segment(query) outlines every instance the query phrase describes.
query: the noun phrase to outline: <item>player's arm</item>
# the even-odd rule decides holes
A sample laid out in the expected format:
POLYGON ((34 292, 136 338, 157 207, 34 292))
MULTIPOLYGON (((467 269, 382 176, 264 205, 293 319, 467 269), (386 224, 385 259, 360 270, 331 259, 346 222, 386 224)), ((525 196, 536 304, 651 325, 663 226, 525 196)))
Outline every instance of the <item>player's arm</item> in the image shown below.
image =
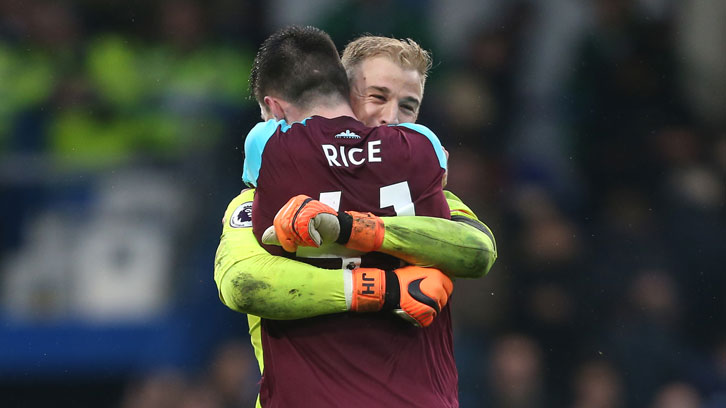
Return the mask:
POLYGON ((417 325, 428 326, 445 305, 453 289, 450 279, 438 270, 431 268, 409 267, 388 271, 372 268, 359 268, 352 270, 331 270, 319 268, 294 260, 269 254, 257 241, 252 231, 250 217, 240 213, 246 203, 251 203, 254 197, 254 190, 245 190, 229 204, 223 219, 223 231, 215 259, 214 275, 221 301, 233 310, 270 319, 298 319, 348 311, 359 312, 375 312, 388 309, 417 325), (410 294, 409 282, 420 280, 420 289, 410 294))
POLYGON ((489 228, 457 197, 452 192, 444 191, 451 213, 451 220, 431 217, 416 216, 412 217, 382 217, 384 230, 383 240, 378 251, 391 255, 417 266, 432 266, 453 277, 462 278, 478 278, 487 275, 497 257, 497 250, 494 236, 489 228))
POLYGON ((327 270, 283 257, 270 255, 257 241, 252 231, 250 218, 249 225, 234 224, 230 222, 233 216, 240 216, 236 211, 245 203, 252 203, 254 196, 254 190, 250 189, 244 191, 229 204, 223 219, 223 229, 215 259, 214 277, 218 288, 220 300, 228 307, 239 312, 251 314, 270 319, 296 319, 347 311, 343 277, 339 270, 327 270))
POLYGON ((377 251, 392 255, 413 265, 437 268, 451 277, 468 278, 478 278, 487 274, 497 257, 496 243, 492 233, 460 199, 450 192, 444 192, 451 212, 451 220, 433 217, 415 216, 378 217, 372 214, 349 211, 339 213, 323 203, 304 196, 294 197, 282 208, 275 218, 275 225, 268 230, 263 237, 264 243, 281 244, 286 251, 293 252, 300 246, 318 246, 325 242, 334 241, 349 248, 363 252, 377 251))
MULTIPOLYGON (((447 200, 439 205, 448 206, 452 221, 430 217, 392 217, 383 219, 383 242, 374 250, 395 256, 412 264, 437 267, 450 276, 462 278, 478 278, 487 274, 497 257, 496 246, 493 235, 487 226, 479 221, 474 213, 453 194, 447 192, 439 193, 430 196, 447 200)), ((412 174, 427 174, 438 165, 445 176, 448 159, 446 152, 436 134, 428 128, 420 124, 403 123, 395 126, 402 134, 410 150, 409 155, 412 174)))
MULTIPOLYGON (((441 206, 448 205, 452 221, 441 218, 418 216, 378 217, 372 214, 352 211, 338 213, 333 208, 304 196, 293 197, 278 213, 274 221, 274 228, 270 227, 262 237, 263 242, 270 244, 281 244, 286 251, 295 252, 298 245, 309 246, 318 246, 325 242, 334 242, 361 252, 377 251, 395 256, 411 264, 438 268, 451 277, 476 278, 486 275, 491 268, 497 256, 495 240, 489 228, 478 220, 475 214, 452 193, 431 190, 429 196, 441 206)), ((408 173, 432 176, 432 184, 440 188, 442 181, 434 178, 443 176, 447 167, 446 153, 437 137, 430 129, 418 124, 397 124, 399 138, 391 138, 390 143, 402 142, 399 150, 407 153, 408 173)))

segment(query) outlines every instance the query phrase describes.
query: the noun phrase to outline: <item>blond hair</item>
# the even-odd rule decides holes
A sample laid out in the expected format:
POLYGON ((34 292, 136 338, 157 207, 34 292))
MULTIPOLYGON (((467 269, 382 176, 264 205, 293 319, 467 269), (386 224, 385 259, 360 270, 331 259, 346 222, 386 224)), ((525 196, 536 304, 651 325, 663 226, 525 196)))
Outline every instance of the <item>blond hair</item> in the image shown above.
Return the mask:
POLYGON ((412 39, 400 39, 385 37, 368 35, 364 35, 350 42, 344 49, 341 60, 348 76, 349 80, 352 80, 356 69, 362 61, 369 58, 379 56, 385 56, 405 70, 415 70, 420 74, 422 90, 424 87, 428 72, 432 65, 432 60, 429 52, 424 49, 412 39))

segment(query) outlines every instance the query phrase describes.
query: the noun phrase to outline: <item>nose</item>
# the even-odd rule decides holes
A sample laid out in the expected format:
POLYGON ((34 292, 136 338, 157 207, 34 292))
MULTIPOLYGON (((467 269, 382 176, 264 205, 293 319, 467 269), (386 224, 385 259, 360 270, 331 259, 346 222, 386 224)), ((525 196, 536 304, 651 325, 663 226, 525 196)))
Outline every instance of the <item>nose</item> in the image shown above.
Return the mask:
POLYGON ((379 119, 380 125, 399 124, 398 114, 399 110, 397 105, 393 103, 387 103, 381 111, 381 115, 379 119))

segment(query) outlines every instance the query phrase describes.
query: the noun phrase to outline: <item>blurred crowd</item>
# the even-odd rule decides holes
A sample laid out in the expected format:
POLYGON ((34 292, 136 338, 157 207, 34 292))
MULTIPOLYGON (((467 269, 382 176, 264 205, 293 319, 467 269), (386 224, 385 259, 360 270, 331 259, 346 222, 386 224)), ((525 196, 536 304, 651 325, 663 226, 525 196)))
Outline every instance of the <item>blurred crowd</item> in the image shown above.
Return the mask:
MULTIPOLYGON (((124 407, 250 407, 254 402, 259 372, 246 336, 246 319, 220 306, 211 276, 223 208, 241 190, 243 136, 259 118, 259 108, 248 98, 247 79, 257 45, 273 30, 285 24, 314 24, 329 32, 340 48, 363 32, 414 39, 433 52, 434 62, 419 121, 434 130, 450 153, 449 186, 495 231, 500 257, 487 278, 458 282, 452 300, 461 407, 526 408, 713 408, 726 406, 726 50, 726 2, 691 0, 490 0, 415 1, 411 0, 218 1, 168 0, 145 3, 80 1, 0 0, 0 320, 38 325, 78 320, 104 325, 143 321, 185 312, 193 333, 212 315, 222 316, 221 327, 190 362, 130 372, 117 378, 116 392, 106 393, 105 405, 124 407)), ((0 396, 13 392, 14 376, 32 376, 32 371, 0 375, 0 396)), ((47 382, 70 382, 59 372, 47 382)))

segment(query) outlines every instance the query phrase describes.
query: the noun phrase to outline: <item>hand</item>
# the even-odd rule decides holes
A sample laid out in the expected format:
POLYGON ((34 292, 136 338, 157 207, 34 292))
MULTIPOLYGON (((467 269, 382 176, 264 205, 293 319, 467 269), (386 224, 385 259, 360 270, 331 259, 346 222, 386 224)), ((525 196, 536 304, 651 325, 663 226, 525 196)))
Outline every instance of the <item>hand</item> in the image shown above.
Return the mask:
POLYGON ((351 271, 353 284, 351 291, 351 311, 360 312, 372 312, 382 310, 391 310, 399 316, 418 327, 425 327, 429 326, 447 303, 453 289, 453 283, 449 278, 437 269, 412 266, 408 266, 391 271, 385 271, 375 268, 358 268, 351 271))
POLYGON ((337 239, 340 229, 337 212, 330 207, 305 195, 298 195, 289 200, 276 214, 273 225, 263 233, 262 243, 280 245, 288 252, 295 252, 299 246, 308 246, 319 247, 324 241, 333 241, 337 239))
POLYGON ((333 208, 326 205, 305 195, 299 195, 289 200, 277 213, 273 225, 263 233, 262 242, 266 244, 282 245, 287 252, 295 252, 298 246, 310 246, 317 247, 326 242, 336 242, 349 248, 363 252, 370 252, 378 250, 382 244, 385 232, 385 227, 382 219, 372 214, 352 211, 338 213, 333 208))

